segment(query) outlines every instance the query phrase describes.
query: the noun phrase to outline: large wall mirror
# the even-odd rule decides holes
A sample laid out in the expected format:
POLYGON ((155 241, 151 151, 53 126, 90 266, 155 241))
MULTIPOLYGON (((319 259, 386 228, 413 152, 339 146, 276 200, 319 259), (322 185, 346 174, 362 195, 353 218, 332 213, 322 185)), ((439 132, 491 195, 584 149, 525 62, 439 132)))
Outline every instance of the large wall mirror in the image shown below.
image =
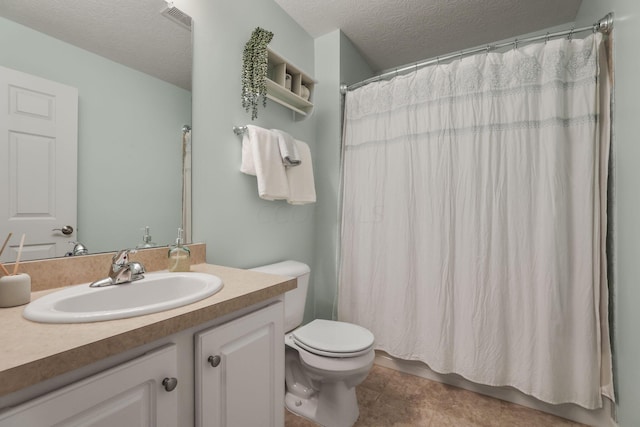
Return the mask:
MULTIPOLYGON (((177 228, 182 225, 183 126, 191 124, 191 30, 186 16, 181 16, 178 9, 168 10, 166 0, 67 0, 57 1, 25 0, 3 0, 0 4, 0 66, 78 88, 77 223, 71 236, 60 236, 71 251, 73 241, 80 241, 92 253, 135 247, 143 242, 143 229, 149 226, 152 242, 162 247, 175 241, 177 228)), ((11 226, 0 224, 0 238, 3 242, 11 226)))

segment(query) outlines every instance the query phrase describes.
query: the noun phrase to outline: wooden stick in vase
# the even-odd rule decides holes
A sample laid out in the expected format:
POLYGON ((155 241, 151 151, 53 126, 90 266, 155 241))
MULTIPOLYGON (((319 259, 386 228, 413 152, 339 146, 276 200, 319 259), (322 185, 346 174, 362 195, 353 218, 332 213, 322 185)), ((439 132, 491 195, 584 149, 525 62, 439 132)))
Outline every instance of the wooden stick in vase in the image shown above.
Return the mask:
MULTIPOLYGON (((0 256, 1 256, 5 249, 12 235, 11 231, 6 238, 2 247, 0 250, 0 256)), ((8 276, 10 275, 9 271, 6 269, 2 263, 0 263, 0 267, 4 273, 8 276)))
POLYGON ((18 268, 20 260, 24 242, 25 238, 25 235, 24 232, 21 238, 19 249, 17 255, 16 261, 14 265, 13 274, 14 275, 16 275, 18 271, 18 268))

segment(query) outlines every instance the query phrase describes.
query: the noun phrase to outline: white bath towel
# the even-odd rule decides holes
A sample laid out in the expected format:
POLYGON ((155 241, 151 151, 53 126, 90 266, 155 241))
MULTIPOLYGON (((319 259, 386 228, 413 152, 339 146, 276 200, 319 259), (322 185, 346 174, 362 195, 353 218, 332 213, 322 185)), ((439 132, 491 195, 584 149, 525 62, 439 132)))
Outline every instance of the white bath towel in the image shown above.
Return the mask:
POLYGON ((267 200, 272 200, 287 199, 289 195, 289 191, 288 182, 284 165, 283 165, 278 146, 278 138, 276 134, 268 130, 256 126, 248 125, 248 129, 243 139, 241 172, 251 175, 255 175, 257 179, 258 193, 260 198, 267 200))
POLYGON ((299 153, 297 149, 297 145, 293 137, 287 133, 283 131, 276 129, 271 129, 278 137, 278 142, 280 153, 283 163, 287 167, 292 167, 300 165, 301 161, 299 153))
POLYGON ((287 199, 288 203, 295 205, 312 203, 316 203, 316 195, 311 154, 308 145, 301 141, 295 140, 298 152, 299 152, 301 161, 300 165, 296 167, 291 167, 286 169, 286 176, 288 181, 289 191, 289 195, 287 199))

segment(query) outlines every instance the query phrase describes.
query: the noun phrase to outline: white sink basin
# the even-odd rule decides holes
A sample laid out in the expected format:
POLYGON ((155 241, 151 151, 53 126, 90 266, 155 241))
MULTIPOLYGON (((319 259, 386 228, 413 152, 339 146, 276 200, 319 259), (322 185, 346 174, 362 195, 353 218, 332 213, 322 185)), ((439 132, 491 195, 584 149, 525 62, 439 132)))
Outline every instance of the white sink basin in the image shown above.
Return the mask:
POLYGON ((191 272, 179 273, 156 272, 145 274, 144 278, 134 282, 97 288, 90 287, 88 283, 69 287, 46 295, 28 304, 23 313, 24 317, 37 322, 50 323, 79 323, 118 319, 144 315, 182 306, 204 299, 218 292, 222 287, 222 280, 215 275, 191 272))

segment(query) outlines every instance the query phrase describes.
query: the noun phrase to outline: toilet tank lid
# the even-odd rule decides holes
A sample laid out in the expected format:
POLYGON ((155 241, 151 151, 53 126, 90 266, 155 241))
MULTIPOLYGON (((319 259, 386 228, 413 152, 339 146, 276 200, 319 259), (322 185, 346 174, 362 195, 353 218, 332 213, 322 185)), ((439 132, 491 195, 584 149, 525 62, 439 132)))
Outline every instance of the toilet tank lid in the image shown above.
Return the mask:
POLYGON ((302 276, 305 274, 310 273, 310 269, 308 265, 300 262, 291 260, 280 262, 263 266, 252 268, 251 271, 255 271, 265 273, 286 276, 293 277, 297 277, 302 276))

